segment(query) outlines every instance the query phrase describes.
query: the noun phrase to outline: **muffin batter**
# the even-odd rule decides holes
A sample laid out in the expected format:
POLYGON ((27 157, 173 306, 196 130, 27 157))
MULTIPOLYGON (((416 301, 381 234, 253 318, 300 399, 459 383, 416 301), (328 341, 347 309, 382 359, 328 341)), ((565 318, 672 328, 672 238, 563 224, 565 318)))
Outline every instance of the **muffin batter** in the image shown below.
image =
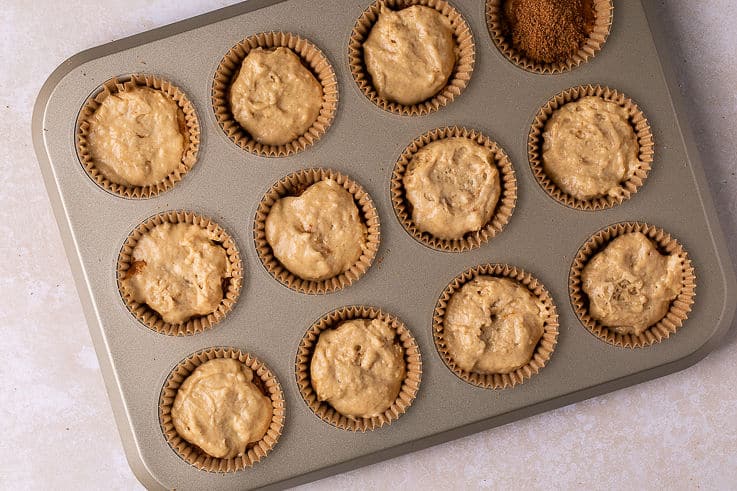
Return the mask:
POLYGON ((680 259, 675 255, 664 256, 660 254, 651 240, 641 233, 637 232, 622 235, 616 238, 601 252, 595 255, 584 268, 582 272, 582 288, 589 298, 589 313, 595 319, 619 333, 639 335, 663 318, 680 291, 682 280, 682 269, 680 259))
POLYGON ((606 196, 617 196, 621 194, 621 184, 632 176, 639 166, 637 137, 625 109, 617 104, 595 96, 590 96, 566 104, 554 112, 545 125, 543 135, 544 140, 542 158, 544 171, 559 188, 574 197, 583 200, 606 196))
POLYGON ((273 251, 274 255, 289 271, 303 279, 317 281, 333 277, 346 271, 358 261, 366 245, 367 228, 362 221, 352 195, 339 184, 330 178, 309 186, 299 197, 286 197, 278 200, 272 207, 265 223, 266 239, 273 251))
POLYGON ((137 302, 146 304, 158 313, 165 322, 175 324, 182 323, 195 316, 203 316, 214 312, 224 297, 222 285, 224 279, 230 277, 230 264, 225 250, 221 245, 215 244, 209 232, 199 226, 183 223, 162 223, 141 237, 132 252, 132 265, 122 282, 122 286, 137 302))
POLYGON ((172 420, 178 434, 183 438, 213 457, 228 459, 244 454, 248 444, 261 440, 269 428, 273 411, 271 401, 252 383, 254 376, 253 371, 235 359, 212 359, 197 367, 182 384, 178 390, 171 410, 172 420))
POLYGON ((257 142, 270 145, 281 145, 291 142, 306 132, 318 117, 322 103, 323 94, 321 85, 293 51, 285 47, 278 47, 274 49, 255 48, 251 50, 243 61, 236 79, 230 89, 229 100, 234 118, 257 142))
POLYGON ((381 97, 405 105, 417 104, 437 94, 446 84, 456 63, 456 44, 453 37, 453 29, 448 18, 433 8, 416 5, 397 11, 382 7, 379 17, 369 34, 363 46, 366 68, 372 79, 374 88, 381 97))
POLYGON ((388 324, 377 319, 359 319, 343 322, 335 330, 326 330, 320 334, 310 366, 313 387, 320 401, 327 401, 334 408, 343 415, 357 418, 378 416, 388 409, 398 396, 405 373, 404 350, 396 340, 396 333, 388 324))
POLYGON ((137 87, 110 95, 104 99, 100 106, 90 118, 88 139, 91 160, 102 175, 113 183, 129 186, 143 186, 156 184, 164 179, 179 167, 186 146, 184 132, 184 116, 176 102, 161 92, 148 87, 137 87))
POLYGON ((509 373, 527 364, 531 359, 537 344, 544 332, 545 309, 541 301, 524 286, 510 279, 487 276, 478 276, 462 286, 449 300, 444 321, 444 329, 448 352, 458 367, 467 371, 487 374, 494 373, 509 373))
POLYGON ((457 239, 469 232, 480 230, 492 217, 501 193, 499 173, 495 165, 492 151, 468 138, 455 137, 434 141, 420 149, 413 157, 407 168, 403 181, 407 198, 412 206, 412 218, 418 229, 444 239, 457 239))

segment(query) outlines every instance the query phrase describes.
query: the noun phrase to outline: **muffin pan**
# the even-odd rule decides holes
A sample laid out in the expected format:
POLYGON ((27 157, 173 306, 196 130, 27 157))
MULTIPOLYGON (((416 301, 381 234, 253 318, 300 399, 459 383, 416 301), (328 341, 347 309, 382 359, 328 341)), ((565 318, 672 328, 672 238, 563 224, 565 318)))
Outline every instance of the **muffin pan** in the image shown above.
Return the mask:
POLYGON ((487 29, 484 1, 452 0, 470 27, 475 41, 475 65, 466 89, 446 106, 425 116, 398 115, 376 106, 355 83, 349 65, 349 39, 356 23, 370 2, 354 0, 343 2, 253 0, 86 51, 65 62, 50 77, 40 93, 33 116, 34 145, 78 287, 127 457, 139 480, 150 489, 222 489, 295 485, 432 445, 686 368, 712 351, 731 324, 737 302, 735 279, 698 155, 679 106, 678 87, 667 64, 668 46, 664 45, 649 2, 616 1, 611 32, 601 53, 575 69, 558 75, 534 74, 514 65, 497 49, 487 29), (639 349, 614 347, 589 333, 576 316, 568 293, 569 272, 579 249, 594 233, 617 222, 648 222, 673 235, 687 250, 696 274, 696 300, 682 328, 662 342, 639 349), (370 194, 381 221, 381 242, 372 267, 353 284, 335 293, 309 295, 287 288, 272 277, 257 256, 253 230, 260 201, 275 183, 294 171, 323 166, 350 176, 370 194), (606 210, 584 211, 569 208, 551 198, 538 183, 528 162, 528 135, 538 110, 560 91, 587 84, 608 86, 636 99, 651 124, 655 147, 652 169, 642 187, 630 200, 606 210), (416 340, 422 359, 422 379, 408 412, 392 424, 365 433, 342 430, 319 419, 301 398, 295 371, 298 348, 306 330, 328 312, 349 305, 374 306, 401 318, 416 340), (337 76, 339 100, 333 124, 314 146, 292 156, 268 158, 254 155, 234 144, 219 125, 212 104, 213 78, 224 55, 245 37, 268 31, 292 32, 314 43, 329 60, 337 76), (148 218, 170 210, 189 210, 210 218, 230 233, 244 263, 241 294, 228 316, 210 330, 183 337, 166 336, 147 328, 128 311, 116 285, 116 262, 129 233, 148 218), (395 164, 408 144, 428 131, 450 125, 478 130, 503 147, 515 169, 518 196, 514 213, 503 231, 476 249, 463 252, 439 252, 413 239, 394 214, 390 181, 395 164), (545 286, 560 315, 556 347, 545 367, 523 384, 495 391, 465 383, 446 367, 433 342, 433 317, 437 301, 448 284, 465 269, 488 263, 509 264, 529 272, 545 286), (232 347, 254 355, 271 369, 283 387, 285 416, 279 441, 265 458, 242 471, 222 473, 206 472, 187 462, 168 444, 157 407, 171 370, 192 354, 210 347, 232 347), (109 79, 139 73, 156 75, 181 88, 195 107, 202 131, 197 164, 171 189, 149 199, 126 199, 103 190, 86 173, 74 148, 77 117, 86 100, 109 79))

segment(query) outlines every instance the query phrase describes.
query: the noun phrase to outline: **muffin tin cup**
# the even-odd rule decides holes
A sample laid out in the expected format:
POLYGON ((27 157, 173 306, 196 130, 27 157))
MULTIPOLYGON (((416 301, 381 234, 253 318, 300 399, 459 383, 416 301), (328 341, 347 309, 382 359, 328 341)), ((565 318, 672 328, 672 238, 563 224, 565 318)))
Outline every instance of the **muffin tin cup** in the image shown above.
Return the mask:
POLYGON ((207 217, 188 211, 179 210, 164 212, 153 216, 136 227, 128 236, 120 251, 117 263, 117 286, 124 303, 133 316, 148 328, 167 335, 182 336, 195 334, 211 328, 222 320, 232 309, 240 294, 243 276, 242 261, 234 240, 224 229, 207 217), (122 281, 133 266, 133 252, 139 240, 157 226, 164 223, 185 223, 199 226, 211 233, 211 239, 220 243, 225 250, 231 267, 230 275, 223 289, 224 296, 216 310, 204 316, 194 317, 180 324, 166 323, 157 312, 144 303, 137 302, 123 286, 122 281))
POLYGON ((579 250, 573 262, 569 277, 569 291, 572 306, 580 321, 588 331, 608 343, 619 347, 630 348, 646 347, 665 340, 677 331, 688 317, 694 302, 696 282, 695 272, 687 253, 680 243, 662 229, 649 224, 637 222, 621 222, 602 229, 589 238, 579 250), (676 254, 682 262, 682 284, 680 293, 671 303, 669 310, 663 318, 639 335, 629 334, 621 334, 603 325, 591 317, 588 310, 588 297, 582 289, 582 272, 587 263, 616 237, 633 232, 641 232, 656 244, 658 251, 665 254, 676 254))
POLYGON ((341 429, 357 432, 365 432, 391 424, 407 411, 415 398, 422 378, 422 362, 419 348, 409 329, 396 317, 371 306, 347 306, 331 311, 313 324, 304 335, 299 345, 295 363, 296 381, 302 398, 315 415, 327 423, 341 429), (342 415, 328 403, 317 399, 317 395, 311 383, 310 364, 319 336, 323 331, 337 327, 340 323, 354 319, 378 319, 387 323, 394 329, 404 350, 406 373, 396 400, 383 414, 370 418, 355 418, 342 415))
POLYGON ((540 74, 556 74, 569 71, 592 59, 602 48, 610 34, 614 8, 612 0, 592 0, 592 5, 595 11, 595 19, 592 31, 588 36, 578 51, 565 61, 558 63, 543 63, 532 60, 525 56, 513 47, 512 43, 505 32, 503 14, 503 8, 504 0, 486 0, 486 22, 489 33, 494 43, 502 54, 512 63, 525 70, 540 74))
POLYGON ((274 184, 261 200, 256 213, 253 231, 256 251, 261 262, 273 278, 289 288, 298 292, 308 294, 324 294, 341 290, 361 278, 371 266, 380 244, 380 226, 379 217, 371 197, 360 185, 348 177, 334 170, 323 168, 312 168, 301 170, 288 175, 274 184), (309 280, 303 279, 292 273, 274 256, 273 251, 266 238, 266 220, 275 202, 284 197, 298 195, 311 185, 326 179, 334 180, 352 195, 360 216, 367 229, 365 247, 360 257, 348 270, 333 277, 323 280, 309 280))
POLYGON ((489 389, 500 389, 517 386, 539 372, 548 362, 556 346, 559 327, 557 309, 551 296, 542 283, 530 274, 516 267, 504 264, 485 264, 468 269, 454 278, 443 291, 436 304, 432 324, 433 336, 436 348, 445 364, 457 377, 474 386, 489 389), (529 362, 525 365, 509 373, 493 373, 489 374, 467 371, 457 366, 447 349, 444 334, 444 322, 448 301, 463 285, 481 275, 512 279, 525 287, 540 299, 546 310, 543 334, 537 345, 529 362))
POLYGON ((571 208, 589 211, 603 210, 616 206, 629 199, 637 192, 647 179, 654 157, 654 141, 648 119, 638 105, 631 99, 617 90, 602 85, 586 85, 570 88, 556 95, 540 108, 528 134, 528 158, 533 173, 541 187, 554 199, 560 203, 571 208), (542 160, 543 134, 545 125, 554 112, 568 103, 576 101, 586 96, 595 96, 617 104, 626 110, 629 116, 629 121, 637 138, 639 166, 635 170, 632 176, 615 188, 619 191, 616 196, 604 196, 585 200, 579 199, 563 191, 549 178, 544 169, 542 160))
POLYGON ((415 139, 403 152, 394 167, 391 182, 391 195, 393 208, 398 219, 408 233, 417 241, 433 249, 450 252, 462 252, 478 248, 501 232, 510 220, 516 204, 517 196, 517 184, 514 168, 507 154, 498 144, 482 133, 472 129, 454 126, 435 129, 428 132, 415 139), (495 164, 499 173, 501 191, 499 199, 491 219, 478 231, 466 233, 463 237, 456 239, 446 239, 437 237, 427 232, 420 231, 412 218, 412 205, 407 199, 403 181, 407 168, 415 154, 422 148, 432 142, 453 137, 466 138, 487 148, 493 153, 495 164))
POLYGON ((317 142, 326 132, 333 122, 337 109, 339 97, 337 79, 333 68, 326 56, 311 42, 295 34, 283 32, 264 32, 247 37, 231 48, 222 59, 215 73, 212 86, 212 105, 218 124, 229 138, 237 145, 248 152, 265 157, 283 157, 303 151, 317 142), (229 100, 230 88, 238 75, 242 62, 253 48, 266 48, 287 47, 299 56, 304 66, 310 70, 322 87, 322 103, 318 117, 303 135, 283 145, 271 145, 258 142, 236 121, 232 113, 229 100))
POLYGON ((277 378, 264 363, 252 355, 235 348, 225 347, 215 347, 198 351, 182 361, 173 369, 162 388, 159 403, 159 421, 164 437, 173 450, 185 461, 200 470, 224 473, 238 471, 251 466, 265 457, 275 446, 281 435, 285 418, 285 402, 282 388, 277 378), (197 367, 208 361, 220 358, 237 360, 253 371, 255 376, 253 382, 271 401, 273 413, 270 425, 265 435, 257 442, 249 444, 245 453, 237 457, 228 459, 212 457, 196 446, 183 439, 177 432, 172 420, 171 410, 178 390, 183 382, 188 378, 197 367))
POLYGON ((349 40, 348 54, 351 73, 358 87, 369 100, 380 108, 399 115, 416 116, 429 114, 449 104, 464 91, 472 75, 475 61, 475 45, 472 32, 468 24, 458 10, 444 0, 377 0, 364 11, 355 24, 349 40), (393 10, 400 10, 415 5, 420 5, 433 8, 448 18, 454 31, 454 39, 456 43, 456 63, 446 85, 434 96, 417 104, 405 105, 388 100, 380 96, 374 87, 365 65, 363 53, 363 46, 379 16, 382 7, 387 7, 393 10))
POLYGON ((134 74, 127 77, 117 77, 108 80, 86 100, 77 117, 75 133, 75 144, 78 157, 84 169, 91 179, 102 188, 111 193, 124 198, 139 199, 151 198, 170 189, 180 181, 183 177, 196 164, 200 142, 200 125, 193 105, 182 90, 165 79, 150 74, 134 74), (177 103, 180 129, 186 140, 185 147, 179 166, 162 180, 154 184, 143 186, 128 185, 115 183, 102 174, 95 164, 89 142, 90 120, 106 98, 112 95, 142 87, 149 87, 162 93, 177 103))

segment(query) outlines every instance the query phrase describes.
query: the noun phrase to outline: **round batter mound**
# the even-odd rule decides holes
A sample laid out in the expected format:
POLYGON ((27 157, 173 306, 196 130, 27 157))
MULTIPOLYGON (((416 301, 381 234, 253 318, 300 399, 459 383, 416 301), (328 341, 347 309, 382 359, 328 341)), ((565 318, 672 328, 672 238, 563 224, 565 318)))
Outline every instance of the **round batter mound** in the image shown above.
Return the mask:
POLYGON ((225 459, 234 458, 245 453, 248 444, 261 440, 269 428, 273 410, 271 402, 253 383, 253 371, 235 359, 212 359, 199 366, 187 377, 178 390, 171 411, 172 421, 178 434, 190 443, 197 446, 210 456, 225 459))
POLYGON ((509 373, 527 364, 531 359, 537 345, 544 332, 545 310, 541 301, 525 287, 512 279, 487 276, 478 276, 461 287, 449 300, 444 321, 444 334, 449 354, 459 368, 467 371, 486 374, 495 373, 509 373))
POLYGON ((115 93, 106 97, 89 120, 89 132, 88 137, 90 156, 99 172, 110 181, 117 184, 129 186, 140 186, 153 185, 161 181, 178 168, 181 162, 186 145, 184 115, 175 101, 160 91, 147 87, 137 87, 132 89, 115 93))
POLYGON ((412 158, 408 166, 403 180, 406 196, 412 207, 412 218, 418 229, 444 239, 453 239, 462 238, 466 233, 480 230, 493 216, 501 191, 499 172, 494 162, 493 151, 467 138, 455 137, 432 142, 419 150, 412 158))
POLYGON ((382 7, 378 20, 372 28, 363 46, 365 65, 379 96, 391 101, 406 105, 416 104, 434 96, 446 85, 456 63, 456 44, 453 37, 453 29, 448 18, 433 8, 416 5, 397 11, 382 7))
POLYGON ((231 277, 231 266, 226 251, 221 245, 214 243, 210 232, 196 225, 183 223, 162 223, 140 238, 132 252, 132 265, 122 281, 122 288, 140 303, 144 303, 157 312, 165 322, 176 324, 185 322, 192 317, 208 315, 216 310, 224 296, 222 285, 224 279, 231 277))
POLYGON ((229 100, 234 118, 257 142, 270 145, 281 145, 291 142, 306 132, 318 117, 322 103, 323 90, 320 84, 311 72, 302 63, 298 55, 285 46, 272 49, 255 48, 251 50, 243 61, 236 79, 230 89, 229 100))
POLYGON ((346 271, 357 262, 366 247, 367 229, 360 216, 352 195, 333 179, 325 179, 310 186, 298 197, 286 197, 278 200, 272 207, 266 219, 265 226, 266 239, 273 251, 274 256, 291 272, 302 279, 317 281, 333 277, 346 271))
POLYGON ((320 334, 310 365, 312 384, 320 401, 326 401, 339 412, 345 416, 357 418, 368 418, 380 415, 392 405, 398 396, 405 373, 404 350, 397 340, 395 331, 385 322, 375 319, 358 319, 344 322, 334 329, 324 331, 320 334))
POLYGON ((629 120, 627 111, 619 105, 595 96, 589 96, 566 104, 554 112, 544 126, 542 160, 545 173, 563 191, 576 198, 583 200, 607 196, 618 196, 622 193, 621 184, 632 176, 640 164, 638 157, 639 147, 636 134, 629 120))
POLYGON ((582 288, 589 298, 589 312, 591 317, 621 334, 640 334, 663 318, 668 311, 671 303, 680 293, 682 281, 682 271, 681 260, 675 255, 665 256, 659 253, 652 241, 643 234, 636 232, 622 235, 614 239, 606 248, 591 259, 582 271, 582 288))

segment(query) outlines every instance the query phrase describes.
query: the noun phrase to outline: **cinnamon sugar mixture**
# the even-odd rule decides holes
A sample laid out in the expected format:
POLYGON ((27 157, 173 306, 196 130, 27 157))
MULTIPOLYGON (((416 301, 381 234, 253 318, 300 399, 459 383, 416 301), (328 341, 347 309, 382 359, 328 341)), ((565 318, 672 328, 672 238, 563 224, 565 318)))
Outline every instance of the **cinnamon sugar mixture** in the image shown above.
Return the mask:
POLYGON ((564 62, 580 49, 593 28, 595 17, 595 12, 591 0, 505 0, 503 4, 503 24, 506 36, 511 42, 514 48, 533 62, 554 64, 564 62))

